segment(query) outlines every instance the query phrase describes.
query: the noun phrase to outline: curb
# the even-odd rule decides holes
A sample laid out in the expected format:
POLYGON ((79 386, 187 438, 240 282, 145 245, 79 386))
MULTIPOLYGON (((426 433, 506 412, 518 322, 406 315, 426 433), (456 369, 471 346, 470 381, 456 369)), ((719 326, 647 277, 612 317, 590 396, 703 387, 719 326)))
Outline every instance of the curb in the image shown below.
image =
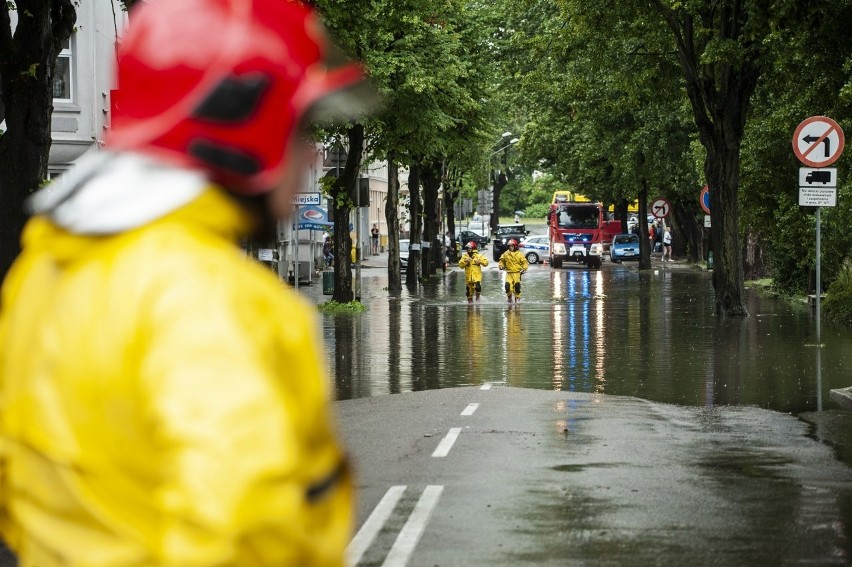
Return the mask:
POLYGON ((852 410, 852 386, 844 388, 830 390, 830 395, 831 399, 838 403, 841 407, 848 410, 852 410))

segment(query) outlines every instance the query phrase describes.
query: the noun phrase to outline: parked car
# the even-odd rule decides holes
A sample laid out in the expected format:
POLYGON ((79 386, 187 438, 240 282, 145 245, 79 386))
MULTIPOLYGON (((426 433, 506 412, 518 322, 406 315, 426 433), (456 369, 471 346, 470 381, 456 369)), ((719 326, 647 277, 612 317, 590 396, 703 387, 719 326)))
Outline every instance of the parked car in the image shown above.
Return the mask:
POLYGON ((531 236, 520 242, 519 249, 525 256, 527 260, 530 264, 537 264, 550 256, 549 235, 539 235, 537 236, 531 236))
POLYGON ((409 245, 410 241, 408 239, 402 240, 402 238, 399 242, 399 253, 401 268, 403 271, 407 268, 409 253, 409 245))
POLYGON ((508 243, 512 238, 519 242, 529 235, 529 231, 527 231, 524 224, 514 224, 499 225, 497 229, 493 243, 493 258, 496 262, 500 257, 508 248, 508 243))
POLYGON ((620 234, 614 236, 610 248, 610 258, 613 263, 618 263, 624 260, 640 260, 640 243, 638 235, 630 233, 631 234, 620 234))
POLYGON ((480 250, 485 249, 490 240, 487 236, 483 236, 468 230, 463 230, 459 232, 458 241, 462 250, 471 241, 475 242, 480 250))

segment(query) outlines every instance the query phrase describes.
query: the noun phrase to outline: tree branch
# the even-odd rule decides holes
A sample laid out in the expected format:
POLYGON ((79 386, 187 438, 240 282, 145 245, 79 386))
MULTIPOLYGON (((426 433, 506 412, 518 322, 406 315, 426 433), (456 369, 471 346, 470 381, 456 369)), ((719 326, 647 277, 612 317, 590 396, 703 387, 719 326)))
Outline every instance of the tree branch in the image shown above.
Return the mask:
POLYGON ((71 0, 52 0, 50 6, 50 16, 51 34, 53 41, 54 53, 57 54, 61 51, 65 43, 69 38, 73 31, 76 21, 76 10, 71 0))

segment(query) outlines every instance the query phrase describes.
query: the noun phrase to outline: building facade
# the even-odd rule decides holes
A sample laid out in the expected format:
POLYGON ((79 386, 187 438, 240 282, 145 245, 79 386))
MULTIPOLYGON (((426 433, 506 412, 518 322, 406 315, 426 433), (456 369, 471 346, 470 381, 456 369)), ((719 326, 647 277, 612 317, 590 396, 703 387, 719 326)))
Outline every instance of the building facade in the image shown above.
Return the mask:
POLYGON ((115 87, 113 76, 116 54, 116 39, 127 24, 127 16, 118 0, 103 0, 96 2, 82 2, 77 5, 77 21, 74 32, 57 59, 54 87, 54 111, 52 117, 52 143, 49 162, 49 173, 52 178, 60 175, 87 151, 101 146, 109 123, 110 93, 115 87))

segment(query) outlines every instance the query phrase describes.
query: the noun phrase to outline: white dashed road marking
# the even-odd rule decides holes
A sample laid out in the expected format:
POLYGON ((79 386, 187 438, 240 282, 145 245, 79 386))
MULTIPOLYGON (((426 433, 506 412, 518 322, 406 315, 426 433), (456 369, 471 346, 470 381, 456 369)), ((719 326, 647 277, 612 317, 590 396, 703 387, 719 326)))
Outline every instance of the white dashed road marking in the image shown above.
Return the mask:
POLYGON ((431 515, 439 499, 444 487, 440 485, 428 485, 398 536, 394 544, 383 563, 383 567, 405 567, 409 559, 421 537, 431 515))
POLYGON ((434 451, 431 457, 446 457, 461 432, 461 428, 451 428, 446 436, 442 440, 434 451))
POLYGON ((461 414, 461 416, 469 416, 473 415, 478 408, 480 404, 478 403, 470 403, 461 414))
POLYGON ((352 566, 357 565, 363 555, 367 551, 382 528, 387 521, 406 489, 405 485, 398 485, 390 488, 373 511, 352 540, 346 550, 347 564, 352 566))

